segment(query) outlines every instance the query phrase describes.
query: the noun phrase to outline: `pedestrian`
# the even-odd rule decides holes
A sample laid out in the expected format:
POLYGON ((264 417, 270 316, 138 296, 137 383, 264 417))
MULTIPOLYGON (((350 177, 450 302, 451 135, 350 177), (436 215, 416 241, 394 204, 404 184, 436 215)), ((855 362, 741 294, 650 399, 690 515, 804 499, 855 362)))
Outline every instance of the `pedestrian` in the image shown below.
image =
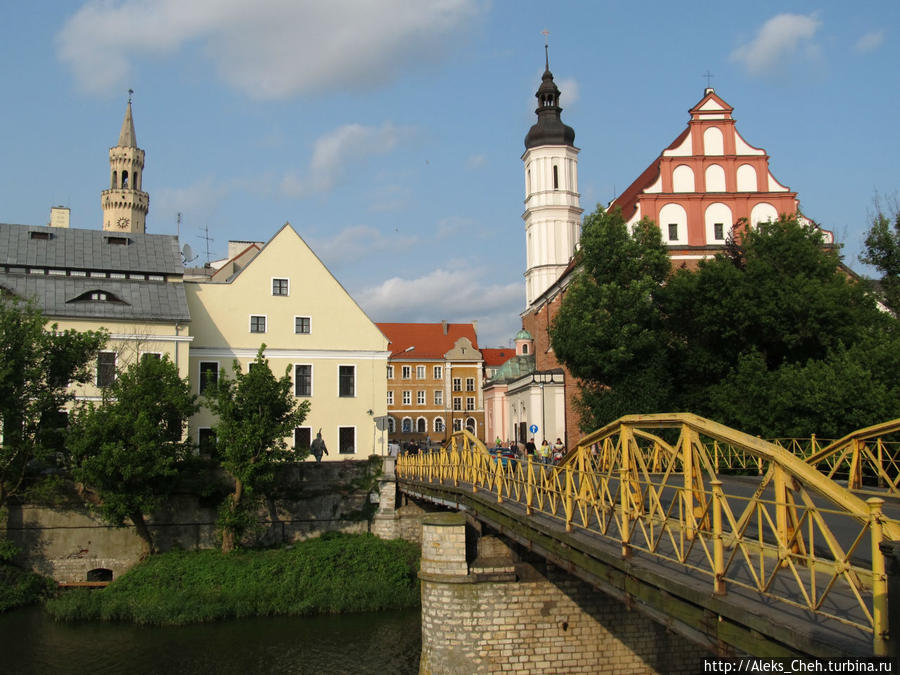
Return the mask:
POLYGON ((318 431, 316 438, 312 441, 311 450, 316 462, 321 462, 323 454, 327 455, 328 453, 324 440, 322 438, 321 431, 318 431))
POLYGON ((533 437, 527 441, 525 445, 526 455, 534 456, 536 448, 533 437))
POLYGON ((544 438, 540 447, 540 461, 544 464, 549 464, 551 456, 551 448, 549 442, 544 438))

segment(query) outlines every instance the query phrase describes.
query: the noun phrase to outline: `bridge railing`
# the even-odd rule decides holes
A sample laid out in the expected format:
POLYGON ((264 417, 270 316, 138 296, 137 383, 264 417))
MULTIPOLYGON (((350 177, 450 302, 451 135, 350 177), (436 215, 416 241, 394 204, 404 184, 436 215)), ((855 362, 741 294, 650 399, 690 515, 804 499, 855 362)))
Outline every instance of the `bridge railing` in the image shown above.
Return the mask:
MULTIPOLYGON (((761 594, 802 612, 812 613, 871 635, 876 655, 886 653, 887 594, 884 558, 878 546, 884 538, 900 539, 900 524, 883 516, 880 497, 864 501, 785 448, 690 414, 627 416, 585 437, 555 468, 532 461, 516 462, 493 458, 482 443, 466 432, 457 433, 439 452, 398 459, 397 474, 401 480, 437 483, 494 495, 498 502, 519 502, 526 516, 552 518, 564 524, 566 531, 585 531, 616 544, 624 558, 637 552, 709 579, 713 593, 761 594), (722 469, 723 452, 742 457, 746 475, 735 478, 722 469)), ((836 445, 828 456, 841 456, 836 445)))

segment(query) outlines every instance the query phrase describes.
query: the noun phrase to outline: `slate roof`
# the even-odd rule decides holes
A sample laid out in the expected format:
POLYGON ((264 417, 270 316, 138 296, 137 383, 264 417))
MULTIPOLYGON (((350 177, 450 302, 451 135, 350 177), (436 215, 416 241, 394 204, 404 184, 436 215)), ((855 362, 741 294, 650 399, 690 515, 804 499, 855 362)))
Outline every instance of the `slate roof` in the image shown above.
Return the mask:
POLYGON ((47 267, 76 270, 99 270, 174 275, 182 275, 184 271, 176 235, 167 235, 130 233, 118 233, 96 230, 17 225, 0 223, 0 265, 47 267), (108 243, 108 237, 127 237, 128 245, 108 243), (51 239, 32 239, 31 232, 48 232, 51 239))
POLYGON ((136 280, 116 280, 110 279, 0 273, 0 287, 10 291, 18 297, 34 299, 45 315, 51 318, 78 318, 189 322, 190 316, 183 283, 136 280), (92 291, 102 291, 117 300, 111 301, 90 301, 89 296, 92 291))
POLYGON ((452 349, 458 339, 465 337, 469 339, 474 349, 478 350, 477 339, 474 325, 470 323, 447 323, 447 335, 444 334, 442 323, 376 323, 377 326, 390 342, 391 359, 442 359, 445 354, 452 349))

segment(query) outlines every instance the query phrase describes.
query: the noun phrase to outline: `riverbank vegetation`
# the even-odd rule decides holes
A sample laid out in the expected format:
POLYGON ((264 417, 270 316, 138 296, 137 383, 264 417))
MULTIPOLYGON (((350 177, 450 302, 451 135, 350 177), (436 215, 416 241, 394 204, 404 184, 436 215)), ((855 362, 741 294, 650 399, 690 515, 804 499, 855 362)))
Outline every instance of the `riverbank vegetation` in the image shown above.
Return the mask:
POLYGON ((280 549, 248 551, 238 550, 226 555, 218 551, 174 552, 152 556, 102 590, 65 592, 45 604, 47 611, 58 620, 92 620, 129 621, 140 624, 178 625, 252 616, 345 613, 414 607, 419 603, 418 567, 419 551, 416 545, 401 540, 385 541, 372 536, 327 533, 323 536, 280 549))

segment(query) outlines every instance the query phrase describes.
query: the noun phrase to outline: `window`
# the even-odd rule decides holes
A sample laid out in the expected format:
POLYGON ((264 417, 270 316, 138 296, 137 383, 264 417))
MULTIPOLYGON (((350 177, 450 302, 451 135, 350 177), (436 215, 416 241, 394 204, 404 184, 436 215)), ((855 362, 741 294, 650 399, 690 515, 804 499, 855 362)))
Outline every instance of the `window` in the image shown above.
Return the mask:
POLYGON ((289 280, 286 278, 272 278, 272 296, 289 296, 289 280))
POLYGON ((714 238, 717 240, 724 240, 724 227, 723 223, 714 223, 714 238))
POLYGON ((454 419, 453 422, 453 432, 457 432, 462 430, 462 420, 460 419, 454 419))
POLYGON ((462 387, 461 378, 453 378, 452 383, 452 387, 454 392, 462 391, 462 387))
POLYGON ((475 390, 475 379, 473 378, 466 378, 466 391, 469 392, 474 392, 475 390))
POLYGON ((387 379, 393 379, 394 377, 394 368, 392 365, 388 365, 390 366, 387 366, 387 379))
POLYGON ((392 391, 387 391, 387 405, 391 407, 394 403, 394 392, 392 391))
POLYGON ((553 169, 553 189, 558 189, 559 186, 558 181, 558 166, 554 164, 553 169))
POLYGON ((436 390, 438 391, 434 391, 434 405, 439 406, 443 406, 443 395, 442 397, 443 392, 440 390, 436 390))
POLYGON ((421 417, 416 420, 416 433, 427 433, 427 422, 425 418, 421 417))
POLYGON ((351 365, 343 365, 339 367, 339 397, 355 397, 355 366, 351 365))
POLYGON ((295 396, 307 397, 312 396, 312 365, 306 364, 295 365, 295 375, 294 379, 295 391, 295 396))
POLYGON ((266 333, 266 316, 262 315, 250 315, 250 333, 266 333))
POLYGON ((433 379, 439 380, 443 378, 443 370, 442 366, 434 366, 433 369, 433 379))
POLYGON ((470 433, 475 434, 477 433, 477 428, 476 421, 470 417, 466 419, 466 428, 470 433))
POLYGON ((453 409, 454 411, 458 411, 462 410, 462 398, 460 397, 454 397, 453 400, 453 409))
POLYGON ((388 432, 391 434, 396 433, 396 420, 392 417, 388 417, 388 432))
POLYGON ((207 428, 200 428, 198 431, 198 449, 200 454, 204 456, 214 456, 216 453, 216 435, 214 430, 207 428))
POLYGON ((475 397, 467 397, 466 400, 466 409, 467 411, 471 411, 475 410, 475 397))
POLYGON ((418 365, 420 366, 416 366, 416 379, 425 379, 425 375, 426 367, 423 365, 418 365))
POLYGON ((440 417, 436 417, 434 420, 434 431, 438 433, 443 433, 445 430, 444 420, 440 417))
POLYGON ((522 345, 522 353, 523 355, 527 355, 528 353, 528 345, 527 343, 522 345))
POLYGON ((293 447, 295 451, 308 451, 311 446, 311 427, 296 427, 294 431, 294 443, 293 447))
POLYGON ((417 405, 421 406, 426 405, 426 392, 424 391, 418 391, 417 394, 417 405))
POLYGON ((406 417, 402 419, 401 428, 402 433, 412 433, 412 421, 410 417, 406 417))
POLYGON ((402 392, 402 404, 405 405, 411 405, 411 392, 412 391, 406 390, 402 392))
POLYGON ((411 367, 409 366, 402 366, 401 369, 401 378, 404 379, 410 379, 411 377, 411 367))
POLYGON ((310 317, 304 316, 295 316, 295 334, 310 334, 311 330, 311 321, 310 317))
POLYGON ((678 238, 678 223, 668 223, 668 237, 669 241, 676 241, 678 238))
POLYGON ((161 353, 155 352, 142 352, 140 357, 142 361, 148 359, 161 360, 162 356, 161 353))
POLYGON ((216 384, 218 380, 218 376, 219 362, 205 362, 201 361, 199 365, 199 393, 204 393, 208 386, 216 384))
POLYGON ((355 427, 339 427, 339 453, 344 454, 353 454, 356 452, 355 433, 356 432, 355 427))
POLYGON ((96 383, 98 387, 104 387, 112 385, 115 380, 116 370, 116 352, 99 352, 97 360, 97 370, 96 383))

